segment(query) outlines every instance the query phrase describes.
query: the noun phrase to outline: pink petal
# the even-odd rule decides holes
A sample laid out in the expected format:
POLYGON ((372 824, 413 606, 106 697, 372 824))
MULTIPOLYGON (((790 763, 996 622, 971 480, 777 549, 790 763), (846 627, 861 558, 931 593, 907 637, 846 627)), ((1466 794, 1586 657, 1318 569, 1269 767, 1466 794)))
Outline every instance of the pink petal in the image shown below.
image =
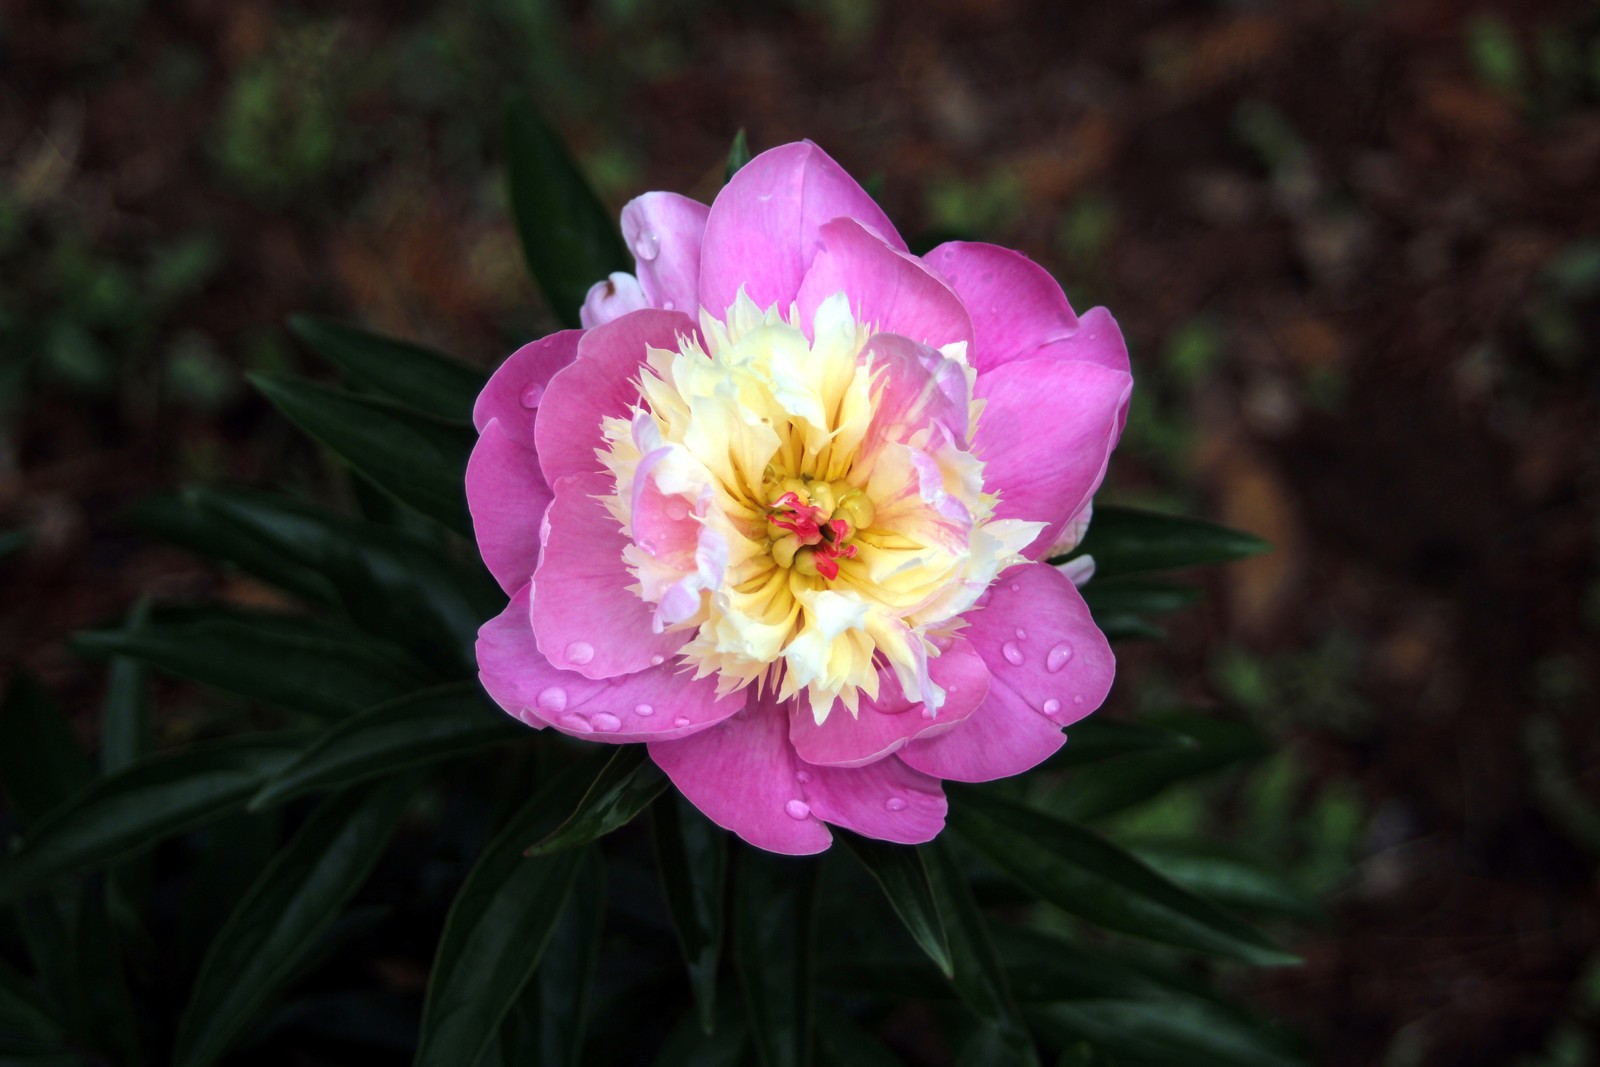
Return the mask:
POLYGON ((943 828, 948 807, 939 780, 909 767, 898 757, 892 756, 860 768, 820 767, 810 769, 811 779, 804 787, 811 811, 824 821, 872 838, 911 845, 932 840, 943 828))
POLYGON ((623 236, 635 256, 638 279, 649 306, 694 313, 698 306, 701 247, 710 208, 696 201, 671 192, 650 192, 632 200, 624 208, 621 215, 623 236))
POLYGON ((803 769, 787 739, 785 709, 751 692, 747 708, 715 727, 680 740, 651 742, 650 755, 688 800, 714 822, 757 847, 784 854, 801 855, 824 851, 831 843, 831 833, 811 811, 798 776, 803 769))
POLYGON ((963 616, 971 623, 962 633, 991 669, 990 692, 981 706, 956 729, 930 740, 911 741, 898 755, 909 765, 937 777, 965 781, 984 781, 1016 774, 1037 765, 1065 741, 1059 730, 1093 711, 1103 702, 1115 674, 1115 659, 1104 636, 1095 625, 1082 598, 1069 579, 1047 564, 1029 563, 1005 571, 991 588, 986 605, 963 616))
POLYGON ((827 298, 844 291, 858 320, 873 325, 878 332, 897 334, 935 348, 958 341, 973 345, 973 327, 965 306, 948 285, 913 256, 889 244, 856 219, 838 219, 821 226, 822 249, 804 277, 796 298, 802 328, 809 331, 816 308, 827 298))
POLYGON ((837 702, 823 725, 817 725, 808 703, 795 701, 790 713, 789 738, 800 758, 810 764, 856 768, 882 760, 915 737, 952 730, 979 706, 988 690, 988 668, 966 640, 958 638, 942 654, 929 660, 931 677, 947 692, 946 702, 934 717, 926 716, 923 703, 908 700, 893 669, 880 670, 880 692, 876 700, 863 697, 857 717, 837 702))
POLYGON ((599 471, 603 467, 594 452, 603 445, 601 419, 609 415, 625 419, 638 401, 637 373, 649 347, 677 349, 679 335, 698 337, 698 330, 685 314, 650 309, 632 313, 583 333, 577 348, 577 358, 549 380, 535 427, 537 450, 547 482, 553 486, 565 475, 599 471))
POLYGON ((699 304, 718 317, 733 303, 740 288, 762 309, 774 304, 787 311, 821 245, 820 228, 837 217, 859 219, 893 247, 904 251, 905 245, 882 210, 843 169, 814 144, 803 142, 781 146, 760 154, 738 171, 713 202, 706 225, 700 263, 699 304))
POLYGON ((645 309, 651 306, 638 279, 633 275, 623 272, 612 272, 606 280, 594 284, 588 291, 580 311, 580 321, 585 329, 591 329, 612 321, 634 311, 645 309))
MULTIPOLYGON (((1062 358, 1094 363, 1112 370, 1131 374, 1128 352, 1118 324, 1105 307, 1095 307, 1082 316, 1079 331, 1067 340, 1049 349, 1062 358)), ((1116 436, 1119 440, 1126 422, 1130 396, 1124 399, 1118 414, 1116 436)))
POLYGON ((875 334, 863 351, 872 359, 877 403, 860 451, 865 463, 883 444, 907 442, 915 432, 935 424, 943 427, 951 440, 965 446, 969 415, 969 387, 963 366, 932 349, 895 334, 875 334))
POLYGON ((603 473, 567 476, 556 483, 542 558, 534 575, 531 617, 539 648, 559 669, 575 671, 586 678, 609 678, 642 670, 670 659, 689 636, 684 633, 655 633, 651 627, 653 608, 628 587, 635 583, 623 562, 623 550, 629 542, 614 518, 596 498, 612 490, 611 478, 603 473))
POLYGON ((694 681, 689 673, 670 663, 616 679, 595 680, 555 668, 538 650, 529 622, 529 590, 526 586, 515 594, 504 613, 482 626, 476 648, 483 687, 500 706, 535 729, 553 725, 562 732, 592 740, 614 743, 676 739, 704 730, 743 707, 742 694, 717 700, 713 677, 694 681))
POLYGON ((575 359, 583 331, 568 330, 557 332, 523 346, 506 359, 491 377, 476 401, 473 414, 474 426, 481 432, 491 419, 500 418, 503 431, 516 441, 530 448, 534 447, 535 413, 553 376, 575 359))
POLYGON ((495 417, 484 426, 469 459, 465 480, 466 494, 479 551, 488 569, 507 594, 527 584, 539 562, 541 522, 554 495, 546 484, 534 451, 511 439, 501 420, 495 417))
POLYGON ((1032 359, 1012 362, 979 375, 973 393, 986 401, 973 441, 973 451, 985 461, 984 490, 1000 495, 995 517, 1047 522, 1048 526, 1024 553, 1033 559, 1047 549, 1065 526, 1091 498, 1104 475, 1117 436, 1120 414, 1133 386, 1130 375, 1090 363, 1032 359))
POLYGON ((1018 360, 1032 358, 1040 347, 1073 336, 1080 324, 1059 284, 1047 271, 1020 253, 987 243, 950 242, 936 247, 924 257, 924 262, 941 274, 968 308, 976 336, 976 345, 968 360, 981 372, 1018 360))

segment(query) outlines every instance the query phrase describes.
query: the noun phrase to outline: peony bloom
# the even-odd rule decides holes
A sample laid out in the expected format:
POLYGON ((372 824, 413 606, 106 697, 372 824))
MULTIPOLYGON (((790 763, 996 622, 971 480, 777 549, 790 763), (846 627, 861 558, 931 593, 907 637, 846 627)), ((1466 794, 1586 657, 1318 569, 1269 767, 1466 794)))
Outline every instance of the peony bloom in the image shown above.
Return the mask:
POLYGON ((709 207, 673 193, 651 192, 626 205, 621 222, 637 268, 597 284, 584 305, 585 329, 559 332, 520 348, 491 378, 473 412, 480 435, 467 471, 467 492, 482 558, 511 599, 505 612, 482 628, 477 648, 481 680, 497 703, 529 725, 604 743, 648 742, 651 757, 704 814, 760 848, 796 855, 826 849, 832 824, 890 842, 926 842, 944 826, 942 780, 987 781, 1030 769, 1064 744, 1063 728, 1099 706, 1113 680, 1114 658, 1070 578, 1041 560, 1078 538, 1124 421, 1132 383, 1120 330, 1104 308, 1078 317, 1051 276, 1021 255, 989 244, 949 243, 915 258, 869 195, 815 145, 799 142, 767 151, 740 170, 709 207))

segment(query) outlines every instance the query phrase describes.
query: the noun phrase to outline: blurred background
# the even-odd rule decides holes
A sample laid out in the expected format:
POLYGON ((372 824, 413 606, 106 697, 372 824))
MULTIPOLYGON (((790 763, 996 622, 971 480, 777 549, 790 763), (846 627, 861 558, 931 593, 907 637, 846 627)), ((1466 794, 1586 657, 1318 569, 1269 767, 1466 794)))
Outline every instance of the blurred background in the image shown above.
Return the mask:
MULTIPOLYGON (((1126 645, 1109 715, 1186 703, 1229 708, 1273 738, 1268 756, 1215 785, 1175 787, 1123 818, 1160 831, 1203 827, 1250 843, 1327 901, 1328 920, 1298 934, 1305 967, 1253 976, 1249 996, 1306 1033, 1323 1064, 1581 1064, 1600 1061, 1600 333, 1600 8, 1572 3, 1166 2, 1066 5, 1004 0, 788 0, 729 8, 702 0, 279 3, 268 0, 9 0, 0 7, 0 671, 36 670, 88 732, 102 672, 67 649, 72 631, 119 618, 138 597, 262 602, 265 589, 140 537, 119 518, 140 497, 182 484, 286 485, 326 498, 344 484, 245 384, 245 372, 316 367, 285 330, 289 313, 311 310, 434 345, 485 367, 554 324, 526 277, 505 200, 500 107, 508 90, 528 89, 614 208, 648 188, 714 195, 733 133, 745 127, 754 150, 808 136, 864 179, 915 245, 969 235, 1021 248, 1057 274, 1078 309, 1107 304, 1126 331, 1138 383, 1133 415, 1102 499, 1197 513, 1269 537, 1274 554, 1205 575, 1207 601, 1172 618, 1168 644, 1126 645)), ((170 682, 160 729, 180 739, 197 694, 170 682)))

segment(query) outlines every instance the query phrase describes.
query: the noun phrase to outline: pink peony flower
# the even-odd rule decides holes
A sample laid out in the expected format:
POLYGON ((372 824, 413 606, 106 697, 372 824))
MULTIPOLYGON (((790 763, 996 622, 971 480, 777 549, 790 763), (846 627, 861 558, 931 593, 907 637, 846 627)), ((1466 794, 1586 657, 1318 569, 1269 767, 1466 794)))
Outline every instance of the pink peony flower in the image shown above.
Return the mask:
POLYGON ((985 781, 1027 771, 1061 747, 1064 728, 1100 705, 1114 677, 1114 656, 1069 577, 1041 560, 1078 537, 1124 422, 1132 381, 1119 328, 1102 307, 1078 317, 1051 276, 1022 255, 993 245, 952 242, 916 258, 872 199, 816 145, 798 142, 765 152, 740 170, 709 207, 673 193, 651 192, 626 205, 621 222, 638 270, 599 282, 584 305, 585 329, 558 332, 515 351, 480 395, 466 488, 482 557, 511 600, 479 633, 481 681, 497 703, 529 725, 604 743, 648 742, 651 757, 706 816, 764 850, 803 855, 829 847, 828 823, 891 842, 926 842, 942 829, 947 808, 940 780, 985 781))

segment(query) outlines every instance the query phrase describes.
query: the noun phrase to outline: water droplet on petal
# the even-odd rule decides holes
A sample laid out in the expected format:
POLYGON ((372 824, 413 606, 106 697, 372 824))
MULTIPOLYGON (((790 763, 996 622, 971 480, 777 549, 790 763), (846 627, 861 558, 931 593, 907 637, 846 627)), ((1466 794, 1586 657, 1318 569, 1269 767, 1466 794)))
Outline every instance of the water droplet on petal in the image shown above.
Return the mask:
POLYGON ((593 660, 595 653, 594 647, 587 642, 579 641, 570 643, 566 648, 565 654, 569 663, 577 665, 587 664, 593 660))
POLYGON ((559 712, 566 707, 568 698, 565 690, 559 687, 551 687, 542 691, 536 699, 537 706, 542 709, 555 712, 559 712))
POLYGON ((675 310, 675 303, 671 300, 664 300, 662 303, 662 309, 670 311, 675 310))
POLYGON ((546 388, 543 384, 534 383, 521 393, 520 402, 523 407, 530 410, 535 409, 540 405, 546 388))
POLYGON ((591 720, 592 727, 598 732, 615 732, 621 727, 621 721, 617 716, 609 713, 597 713, 591 720))
POLYGON ((886 809, 893 812, 898 812, 904 810, 908 804, 902 797, 891 797, 886 800, 885 805, 886 809))
POLYGON ((681 729, 691 725, 691 719, 686 716, 680 716, 674 720, 674 726, 681 729))
POLYGON ((579 714, 573 713, 561 717, 560 724, 570 730, 583 733, 592 732, 593 726, 589 720, 579 714))
POLYGON ((811 812, 809 805, 802 800, 794 799, 787 802, 784 810, 789 817, 798 820, 803 820, 809 817, 811 812))
POLYGON ((689 506, 680 498, 672 498, 666 505, 666 514, 672 521, 680 521, 686 518, 689 512, 689 506))
POLYGON ((1053 715, 1059 712, 1061 708, 1061 704, 1059 700, 1051 698, 1045 701, 1042 708, 1043 712, 1047 715, 1053 715))
POLYGON ((1015 666, 1020 666, 1024 663, 1025 659, 1023 652, 1012 642, 1006 642, 1002 647, 1002 654, 1009 663, 1015 666))
POLYGON ((1084 697, 1081 695, 1075 695, 1072 702, 1076 705, 1080 705, 1084 703, 1084 697))
POLYGON ((1070 644, 1060 643, 1051 648, 1047 655, 1046 662, 1047 671, 1051 673, 1059 672, 1074 655, 1074 650, 1070 644))
POLYGON ((1015 636, 1018 641, 1026 640, 1027 634, 1025 630, 1019 627, 1015 631, 1015 636))
POLYGON ((1014 582, 1009 585, 1010 592, 1020 592, 1020 584, 1014 582))
POLYGON ((808 771, 801 770, 796 773, 796 779, 799 783, 804 784, 808 783, 812 780, 812 776, 808 771))
POLYGON ((633 249, 639 260, 648 261, 654 260, 659 252, 659 238, 654 232, 648 230, 640 232, 634 243, 633 249))
POLYGON ((655 654, 650 657, 651 665, 658 666, 665 662, 665 657, 659 654, 655 654))
POLYGON ((651 704, 647 703, 638 703, 634 710, 636 714, 642 717, 648 717, 653 715, 655 710, 651 704))

